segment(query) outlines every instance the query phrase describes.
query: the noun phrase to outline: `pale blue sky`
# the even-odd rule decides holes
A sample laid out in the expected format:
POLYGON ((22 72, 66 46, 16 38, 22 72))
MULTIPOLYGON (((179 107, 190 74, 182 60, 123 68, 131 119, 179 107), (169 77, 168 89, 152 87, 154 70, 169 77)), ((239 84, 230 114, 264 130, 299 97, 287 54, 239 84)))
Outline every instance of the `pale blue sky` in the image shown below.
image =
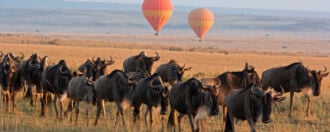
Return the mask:
MULTIPOLYGON (((264 9, 278 9, 293 10, 297 10, 318 11, 325 11, 330 12, 330 0, 172 0, 173 3, 177 5, 199 6, 201 7, 206 6, 228 7, 239 8, 245 8, 264 9)), ((140 4, 144 1, 142 0, 66 0, 69 1, 85 1, 104 2, 128 3, 140 4)))

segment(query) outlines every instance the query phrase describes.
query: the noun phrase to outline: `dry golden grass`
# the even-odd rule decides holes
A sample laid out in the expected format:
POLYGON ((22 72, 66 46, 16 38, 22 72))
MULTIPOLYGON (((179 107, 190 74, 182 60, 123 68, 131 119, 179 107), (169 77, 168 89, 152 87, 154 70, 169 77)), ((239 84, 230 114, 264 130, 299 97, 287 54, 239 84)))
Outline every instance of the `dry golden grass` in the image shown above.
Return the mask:
MULTIPOLYGON (((263 54, 251 52, 230 52, 226 53, 220 52, 210 53, 209 51, 201 52, 189 52, 189 50, 177 51, 169 51, 168 49, 160 48, 156 45, 152 45, 154 50, 133 44, 125 44, 119 48, 113 48, 113 45, 120 45, 120 42, 114 43, 106 43, 111 45, 102 46, 102 43, 94 44, 99 41, 71 41, 66 39, 64 43, 51 44, 49 43, 36 44, 35 42, 40 41, 40 38, 14 36, 10 36, 13 38, 7 38, 0 43, 0 50, 5 53, 10 52, 17 54, 21 52, 25 54, 27 59, 33 53, 37 53, 42 56, 47 55, 52 61, 56 63, 61 59, 65 59, 70 67, 74 69, 88 59, 98 55, 104 58, 112 56, 116 63, 108 67, 108 71, 115 69, 122 69, 122 63, 124 59, 130 56, 138 54, 142 50, 146 51, 148 55, 154 55, 154 51, 158 51, 161 59, 153 65, 153 70, 159 65, 167 62, 171 59, 175 59, 181 64, 185 64, 193 68, 185 74, 185 79, 193 76, 200 77, 213 77, 225 71, 237 71, 242 70, 245 62, 247 62, 255 67, 259 75, 265 70, 272 67, 286 65, 297 61, 301 61, 311 69, 323 69, 323 65, 330 67, 330 57, 320 57, 301 55, 278 55, 263 54), (22 40, 32 42, 32 44, 20 44, 22 40)), ((116 110, 113 103, 107 103, 107 117, 101 116, 98 126, 92 126, 95 116, 96 109, 93 105, 90 115, 90 126, 85 126, 84 113, 84 105, 81 106, 80 118, 77 126, 73 125, 67 118, 62 121, 56 120, 54 111, 50 109, 48 118, 39 117, 40 109, 40 104, 35 108, 29 106, 28 100, 22 98, 22 94, 18 93, 17 109, 15 113, 0 113, 0 130, 5 131, 110 131, 145 131, 149 130, 144 126, 143 118, 144 110, 142 112, 140 121, 135 124, 132 123, 132 109, 125 110, 125 117, 128 124, 124 129, 120 123, 115 129, 114 126, 115 114, 116 110)), ((262 131, 273 131, 277 132, 290 131, 300 131, 304 132, 315 131, 325 131, 330 130, 330 118, 329 109, 330 101, 329 92, 330 87, 329 76, 323 80, 321 96, 313 98, 311 111, 312 113, 310 117, 305 116, 306 105, 305 100, 300 97, 295 97, 293 111, 293 117, 287 118, 288 110, 288 98, 281 105, 281 111, 277 112, 274 108, 273 117, 273 122, 269 124, 257 123, 257 130, 262 131)), ((223 124, 221 119, 222 115, 206 119, 204 131, 221 131, 223 124)), ((154 115, 154 125, 151 131, 161 131, 161 123, 160 119, 155 110, 154 115)), ((236 126, 239 131, 250 131, 247 122, 239 122, 236 126)), ((185 117, 183 126, 185 131, 190 131, 190 127, 185 117)), ((165 117, 165 127, 166 125, 167 117, 165 117)), ((182 47, 186 49, 191 47, 182 47)))

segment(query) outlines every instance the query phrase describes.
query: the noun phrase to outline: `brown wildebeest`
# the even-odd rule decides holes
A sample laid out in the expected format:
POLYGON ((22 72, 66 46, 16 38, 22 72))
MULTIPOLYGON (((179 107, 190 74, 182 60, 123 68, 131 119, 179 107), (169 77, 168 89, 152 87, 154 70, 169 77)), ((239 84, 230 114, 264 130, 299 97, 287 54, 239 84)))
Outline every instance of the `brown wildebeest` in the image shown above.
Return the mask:
MULTIPOLYGON (((329 72, 327 72, 327 68, 323 71, 310 70, 305 67, 301 62, 296 62, 298 63, 293 63, 287 66, 278 67, 272 68, 267 70, 262 73, 262 86, 263 90, 267 90, 270 87, 274 89, 275 91, 279 92, 283 92, 285 93, 290 92, 290 107, 289 116, 291 116, 292 105, 293 101, 294 92, 309 91, 307 90, 312 91, 314 96, 319 96, 321 91, 321 82, 323 78, 324 77, 328 76, 329 72)), ((308 117, 310 112, 310 107, 311 95, 307 93, 307 109, 306 113, 308 117)))
POLYGON ((208 88, 204 89, 202 86, 201 82, 194 78, 192 78, 188 80, 187 81, 174 84, 171 89, 169 93, 170 106, 171 106, 170 114, 168 119, 168 123, 169 127, 175 127, 174 115, 175 111, 179 111, 178 119, 179 129, 181 129, 181 120, 186 113, 188 115, 192 131, 199 131, 199 123, 200 119, 204 117, 206 115, 210 116, 217 115, 219 111, 218 106, 218 104, 215 93, 213 88, 208 88), (197 127, 195 128, 193 121, 193 119, 196 120, 197 127))
POLYGON ((144 51, 143 51, 138 54, 139 55, 132 56, 123 61, 124 72, 126 73, 133 72, 137 72, 148 73, 146 74, 151 75, 152 66, 154 62, 159 60, 160 58, 157 52, 156 53, 155 51, 156 55, 155 57, 150 57, 146 56, 144 51))
POLYGON ((68 84, 72 77, 72 73, 71 71, 64 60, 60 60, 57 64, 53 66, 49 66, 48 68, 43 71, 42 76, 43 93, 44 93, 42 98, 40 99, 41 103, 41 116, 46 116, 47 109, 46 108, 48 107, 45 107, 47 94, 45 93, 49 92, 55 95, 54 102, 54 106, 57 118, 62 119, 63 117, 63 101, 67 95, 68 84), (60 112, 58 112, 57 107, 57 98, 59 98, 60 110, 60 112))
POLYGON ((262 115, 262 122, 265 123, 270 123, 271 121, 270 114, 271 116, 271 106, 274 101, 281 101, 285 99, 285 97, 281 97, 282 93, 275 95, 273 91, 266 93, 262 90, 256 85, 252 84, 242 89, 233 89, 230 91, 226 97, 225 101, 227 106, 228 111, 226 117, 225 129, 223 130, 226 132, 233 132, 235 131, 234 126, 234 119, 236 118, 240 120, 247 120, 249 124, 251 131, 251 132, 255 132, 255 126, 259 117, 262 115))
POLYGON ((163 82, 170 83, 168 84, 172 85, 178 82, 181 82, 182 80, 183 75, 185 71, 189 71, 191 68, 192 67, 187 67, 186 69, 185 65, 181 66, 174 60, 170 60, 168 63, 162 64, 156 69, 156 73, 160 74, 160 76, 163 81, 163 82))
POLYGON ((107 101, 111 102, 115 102, 117 107, 117 116, 115 125, 116 123, 117 125, 119 118, 119 114, 121 115, 122 119, 123 125, 125 125, 125 122, 123 112, 123 105, 124 101, 132 102, 126 97, 124 96, 132 89, 133 89, 134 82, 130 81, 126 75, 120 70, 115 70, 110 73, 110 74, 99 77, 94 83, 96 99, 97 106, 97 110, 96 117, 94 125, 97 125, 97 122, 102 110, 103 110, 103 114, 105 114, 104 109, 104 102, 107 101))
POLYGON ((8 113, 9 107, 9 101, 12 100, 13 108, 14 113, 15 111, 16 104, 15 100, 15 96, 18 91, 21 90, 22 86, 20 75, 19 66, 21 62, 21 59, 15 59, 15 56, 11 53, 9 53, 5 55, 3 59, 0 63, 0 84, 2 88, 3 98, 3 106, 7 105, 6 106, 6 110, 8 113))
MULTIPOLYGON (((227 72, 220 74, 217 78, 220 82, 221 84, 219 88, 215 91, 220 93, 216 94, 218 95, 218 103, 223 106, 223 120, 225 120, 226 110, 225 99, 230 90, 234 89, 238 89, 247 87, 250 84, 254 84, 261 85, 260 79, 254 67, 245 63, 245 66, 243 70, 242 71, 232 72, 227 72)), ((203 78, 202 83, 204 86, 213 86, 218 87, 214 85, 218 83, 217 82, 215 79, 204 79, 203 78)))

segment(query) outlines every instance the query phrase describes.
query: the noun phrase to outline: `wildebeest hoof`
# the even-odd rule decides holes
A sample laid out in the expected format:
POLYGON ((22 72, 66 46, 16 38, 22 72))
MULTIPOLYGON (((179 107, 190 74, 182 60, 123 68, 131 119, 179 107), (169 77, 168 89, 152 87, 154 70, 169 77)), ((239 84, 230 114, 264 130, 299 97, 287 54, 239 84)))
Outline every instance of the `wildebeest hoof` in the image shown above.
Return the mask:
POLYGON ((270 119, 266 120, 262 120, 263 123, 271 123, 273 121, 270 119))

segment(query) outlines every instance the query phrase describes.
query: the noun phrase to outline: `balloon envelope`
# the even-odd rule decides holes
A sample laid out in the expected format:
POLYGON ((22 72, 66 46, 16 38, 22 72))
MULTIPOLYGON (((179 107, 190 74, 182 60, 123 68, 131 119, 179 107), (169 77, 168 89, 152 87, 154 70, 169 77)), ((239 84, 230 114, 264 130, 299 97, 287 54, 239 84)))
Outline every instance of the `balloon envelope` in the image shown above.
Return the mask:
POLYGON ((201 41, 203 39, 205 35, 209 30, 212 26, 214 21, 214 17, 213 13, 209 10, 205 8, 199 8, 194 10, 193 10, 189 13, 188 20, 190 26, 198 37, 199 37, 201 41))
POLYGON ((159 35, 158 34, 164 25, 169 19, 171 16, 173 12, 173 7, 171 1, 172 0, 144 0, 143 4, 142 5, 142 11, 144 16, 152 27, 156 32, 156 35, 159 35))

